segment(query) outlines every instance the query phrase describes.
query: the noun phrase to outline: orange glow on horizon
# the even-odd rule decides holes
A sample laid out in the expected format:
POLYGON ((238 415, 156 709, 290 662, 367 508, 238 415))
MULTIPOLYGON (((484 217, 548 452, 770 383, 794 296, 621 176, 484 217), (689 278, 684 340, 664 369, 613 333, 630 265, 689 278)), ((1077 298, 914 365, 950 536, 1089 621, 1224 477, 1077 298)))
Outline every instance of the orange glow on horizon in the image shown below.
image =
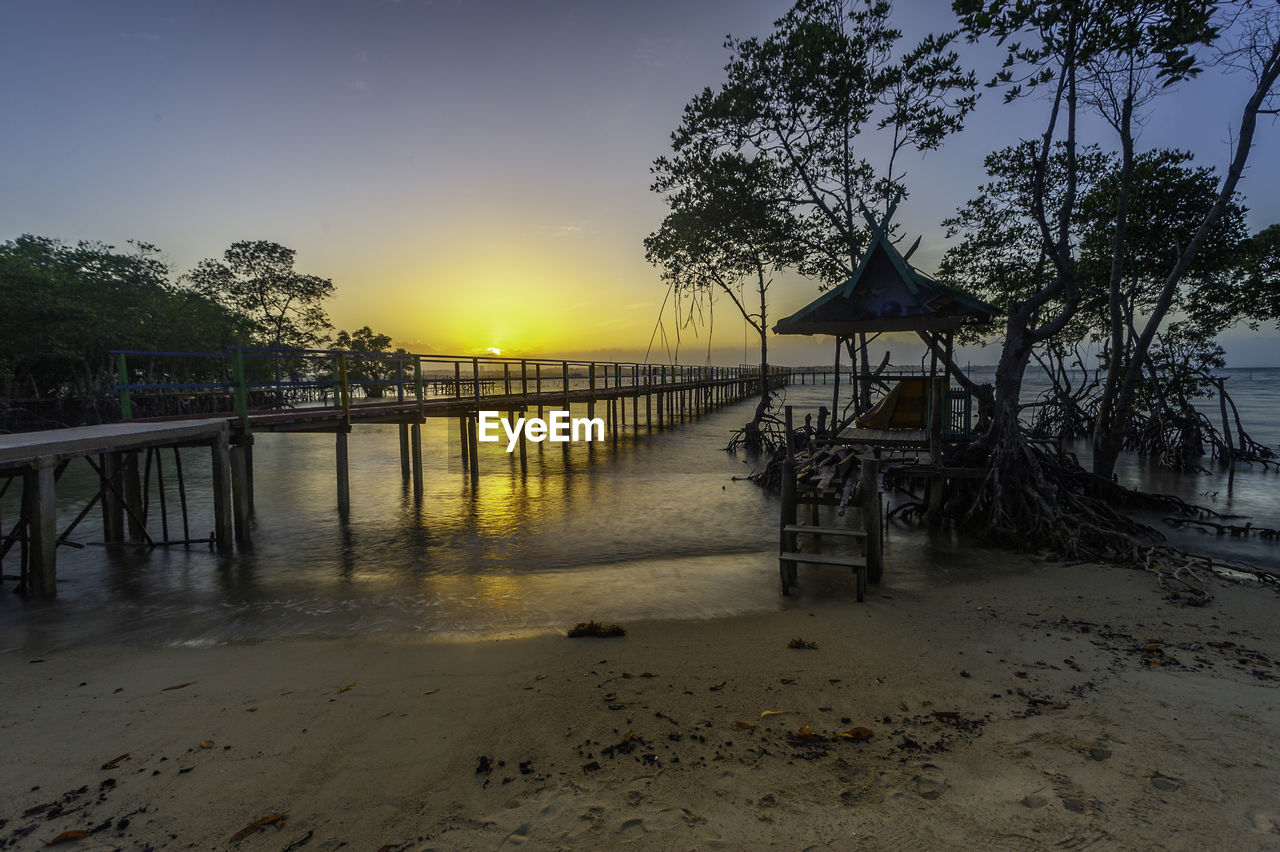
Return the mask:
POLYGON ((334 279, 339 288, 330 311, 337 329, 367 325, 392 337, 394 344, 414 351, 446 354, 533 357, 616 348, 644 351, 662 302, 663 288, 639 251, 636 263, 620 270, 615 253, 588 238, 556 238, 537 228, 513 224, 508 231, 496 223, 479 235, 473 233, 440 235, 426 245, 406 246, 400 251, 334 279), (359 280, 357 286, 343 286, 345 280, 359 280))

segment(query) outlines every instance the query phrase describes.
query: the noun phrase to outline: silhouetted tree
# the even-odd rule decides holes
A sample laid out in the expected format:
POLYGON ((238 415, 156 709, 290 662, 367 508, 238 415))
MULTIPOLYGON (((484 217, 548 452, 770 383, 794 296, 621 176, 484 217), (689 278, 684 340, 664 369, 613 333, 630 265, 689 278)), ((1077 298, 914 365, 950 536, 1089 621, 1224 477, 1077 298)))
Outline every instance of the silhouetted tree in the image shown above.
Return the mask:
POLYGON ((195 291, 212 299, 231 312, 245 317, 252 325, 259 342, 270 347, 305 348, 324 343, 332 326, 322 303, 334 293, 334 285, 331 280, 298 272, 294 269, 295 251, 273 242, 259 240, 234 242, 224 253, 222 260, 205 259, 183 279, 195 291))

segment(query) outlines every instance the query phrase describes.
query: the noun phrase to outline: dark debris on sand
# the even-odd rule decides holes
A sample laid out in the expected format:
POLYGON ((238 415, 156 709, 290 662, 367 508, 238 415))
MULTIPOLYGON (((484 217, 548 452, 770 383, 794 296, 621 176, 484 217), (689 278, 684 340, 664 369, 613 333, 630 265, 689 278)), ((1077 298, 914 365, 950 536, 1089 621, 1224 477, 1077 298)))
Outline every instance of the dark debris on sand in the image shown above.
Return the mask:
POLYGON ((604 624, 593 620, 586 622, 580 622, 570 629, 567 634, 568 638, 580 638, 585 637, 600 638, 621 637, 626 635, 625 629, 617 624, 604 624))

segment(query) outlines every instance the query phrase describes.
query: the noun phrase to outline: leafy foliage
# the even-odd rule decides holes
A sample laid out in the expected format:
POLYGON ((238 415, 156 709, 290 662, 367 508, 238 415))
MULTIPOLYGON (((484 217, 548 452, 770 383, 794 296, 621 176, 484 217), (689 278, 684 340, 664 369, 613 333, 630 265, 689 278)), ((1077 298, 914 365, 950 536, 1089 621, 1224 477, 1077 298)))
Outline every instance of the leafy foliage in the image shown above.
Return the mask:
POLYGON ((901 32, 889 25, 890 4, 865 0, 798 0, 765 38, 729 39, 725 45, 731 52, 726 81, 718 90, 707 88, 687 104, 681 125, 672 138, 676 158, 701 150, 712 164, 721 152, 767 163, 778 177, 774 202, 792 220, 787 256, 777 258, 778 266, 793 263, 801 273, 831 285, 852 275, 865 241, 861 206, 888 205, 904 188, 896 158, 905 150, 930 151, 958 129, 976 101, 974 75, 964 71, 951 45, 956 34, 929 37, 895 59, 901 32), (874 130, 889 132, 886 168, 879 172, 862 148, 874 130))
POLYGON ((203 295, 174 287, 168 280, 168 269, 154 245, 131 241, 127 252, 99 242, 80 242, 72 246, 46 237, 24 235, 0 246, 0 367, 6 399, 44 399, 101 393, 114 382, 113 366, 107 354, 109 349, 210 350, 248 341, 248 328, 237 318, 203 295))
MULTIPOLYGON (((398 362, 382 357, 391 353, 392 339, 388 335, 375 332, 367 325, 351 333, 342 330, 338 332, 333 341, 333 349, 354 353, 359 356, 348 360, 348 380, 364 389, 365 396, 380 398, 384 395, 386 383, 396 377, 398 362)), ((395 354, 405 354, 404 348, 396 348, 395 354)))
POLYGON ((308 348, 325 342, 332 326, 322 303, 335 292, 332 280, 297 272, 294 268, 295 251, 273 242, 259 240, 235 242, 223 253, 223 260, 206 259, 184 277, 185 282, 198 293, 216 302, 226 310, 247 320, 252 326, 259 341, 271 347, 308 348))

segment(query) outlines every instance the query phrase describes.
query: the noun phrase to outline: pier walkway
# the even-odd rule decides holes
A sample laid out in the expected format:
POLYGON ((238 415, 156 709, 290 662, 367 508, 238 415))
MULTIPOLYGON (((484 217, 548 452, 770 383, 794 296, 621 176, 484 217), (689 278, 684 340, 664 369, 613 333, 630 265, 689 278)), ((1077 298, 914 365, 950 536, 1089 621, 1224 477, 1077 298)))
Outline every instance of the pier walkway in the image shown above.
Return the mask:
MULTIPOLYGON (((479 484, 478 412, 518 413, 576 409, 595 419, 599 407, 606 437, 617 442, 621 429, 665 428, 705 411, 760 394, 759 368, 411 354, 239 348, 220 353, 115 351, 121 421, 113 424, 0 435, 0 495, 20 481, 23 495, 17 520, 0 518, 0 562, 17 547, 20 567, 18 590, 49 596, 55 595, 58 546, 83 547, 69 535, 100 504, 104 543, 133 542, 149 546, 207 544, 226 554, 248 543, 253 504, 253 438, 256 433, 322 432, 335 434, 335 480, 338 511, 349 512, 348 441, 354 425, 393 424, 399 426, 401 473, 419 501, 424 494, 421 427, 427 418, 455 418, 458 426, 457 452, 474 485, 479 484), (180 447, 209 450, 214 512, 212 533, 206 538, 191 537, 180 447), (56 484, 70 463, 81 458, 92 468, 99 482, 97 493, 62 532, 57 529, 56 484), (178 501, 171 534, 168 499, 176 480, 178 501), (162 452, 172 451, 170 487, 165 486, 162 452)), ((816 382, 823 368, 801 371, 779 368, 766 378, 773 388, 794 380, 816 382)), ((518 448, 521 465, 525 463, 526 437, 521 433, 518 448)))

